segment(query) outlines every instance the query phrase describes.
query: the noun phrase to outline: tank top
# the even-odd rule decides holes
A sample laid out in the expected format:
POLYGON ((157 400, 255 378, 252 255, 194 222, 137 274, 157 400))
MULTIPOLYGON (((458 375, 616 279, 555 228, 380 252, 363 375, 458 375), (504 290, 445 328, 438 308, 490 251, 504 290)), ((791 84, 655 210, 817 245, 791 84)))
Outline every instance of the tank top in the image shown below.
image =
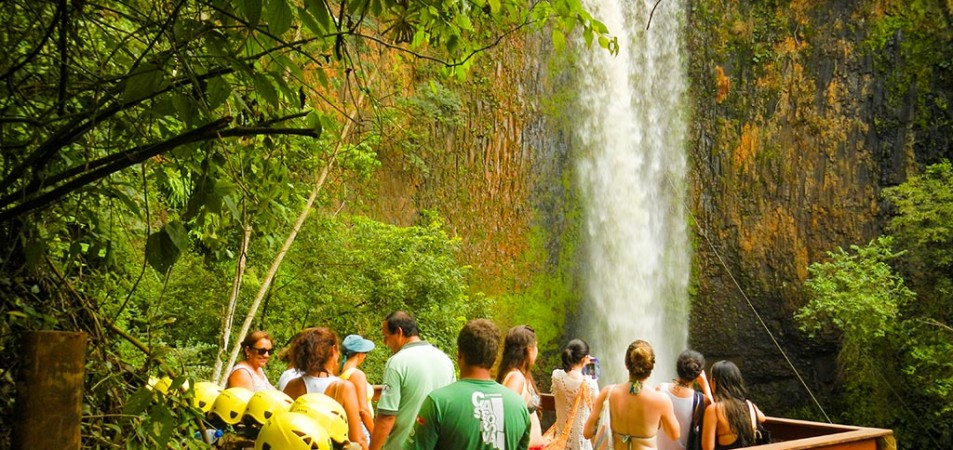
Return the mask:
POLYGON ((307 375, 303 375, 302 378, 306 387, 306 391, 309 393, 319 393, 324 394, 329 386, 335 382, 341 380, 337 376, 317 377, 307 375))
POLYGON ((265 390, 275 390, 274 386, 269 381, 261 369, 254 370, 244 362, 240 362, 235 365, 230 373, 230 375, 236 371, 242 370, 248 373, 253 382, 253 392, 257 392, 265 390))
MULTIPOLYGON (((374 411, 372 403, 372 399, 374 395, 374 387, 370 383, 366 383, 367 391, 367 406, 372 418, 374 417, 374 411)), ((340 374, 340 379, 344 380, 348 380, 352 374, 358 370, 357 368, 351 368, 346 370, 340 374)))
POLYGON ((665 383, 663 386, 663 392, 669 396, 672 402, 674 411, 681 432, 678 441, 671 440, 665 433, 658 434, 658 448, 661 450, 671 450, 684 449, 687 444, 688 433, 692 417, 692 407, 694 398, 694 394, 686 398, 678 397, 671 392, 671 384, 665 383))

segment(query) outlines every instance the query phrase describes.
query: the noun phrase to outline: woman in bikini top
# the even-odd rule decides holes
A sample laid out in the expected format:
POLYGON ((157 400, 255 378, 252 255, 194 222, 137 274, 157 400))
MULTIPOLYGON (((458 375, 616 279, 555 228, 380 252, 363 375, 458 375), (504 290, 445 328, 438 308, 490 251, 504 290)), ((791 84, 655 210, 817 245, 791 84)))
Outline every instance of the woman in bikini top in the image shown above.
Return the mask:
POLYGON ((671 439, 678 439, 680 432, 678 424, 670 398, 666 395, 653 389, 643 389, 644 382, 650 375, 655 363, 654 352, 647 341, 637 340, 628 347, 625 358, 625 362, 629 375, 630 382, 608 386, 602 390, 594 403, 594 408, 584 428, 584 436, 590 440, 594 437, 600 416, 605 410, 608 415, 614 450, 640 450, 657 448, 657 433, 660 427, 671 439))

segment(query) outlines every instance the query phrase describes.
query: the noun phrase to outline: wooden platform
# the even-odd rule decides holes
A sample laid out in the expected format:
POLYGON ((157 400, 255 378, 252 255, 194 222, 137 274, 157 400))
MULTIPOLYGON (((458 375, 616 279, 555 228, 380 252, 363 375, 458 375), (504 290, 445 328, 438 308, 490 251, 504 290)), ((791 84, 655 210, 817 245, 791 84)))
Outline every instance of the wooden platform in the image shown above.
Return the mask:
MULTIPOLYGON (((768 417, 764 425, 770 431, 773 443, 749 448, 765 450, 821 449, 840 450, 897 450, 896 442, 891 430, 822 423, 773 417, 768 417)), ((553 414, 555 408, 554 397, 549 394, 542 394, 541 408, 544 412, 544 416, 553 414)))

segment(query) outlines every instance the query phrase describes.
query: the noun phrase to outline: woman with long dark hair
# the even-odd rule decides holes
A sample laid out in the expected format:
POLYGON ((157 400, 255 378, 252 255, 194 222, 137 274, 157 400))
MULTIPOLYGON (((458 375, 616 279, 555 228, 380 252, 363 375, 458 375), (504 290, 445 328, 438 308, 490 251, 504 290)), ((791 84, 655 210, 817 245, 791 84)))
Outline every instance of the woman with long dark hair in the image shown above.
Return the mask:
POLYGON ((531 436, 529 449, 540 448, 545 444, 537 411, 540 405, 540 396, 532 374, 532 369, 538 354, 538 350, 535 332, 529 325, 520 325, 510 329, 504 341, 504 349, 496 381, 521 395, 526 403, 530 414, 531 422, 531 436))
POLYGON ((711 369, 711 378, 710 382, 714 399, 714 403, 708 406, 705 411, 702 434, 702 450, 720 450, 741 448, 755 445, 755 431, 751 416, 753 412, 758 422, 764 422, 766 419, 763 413, 754 404, 747 400, 747 391, 739 368, 733 362, 721 360, 714 364, 711 369))

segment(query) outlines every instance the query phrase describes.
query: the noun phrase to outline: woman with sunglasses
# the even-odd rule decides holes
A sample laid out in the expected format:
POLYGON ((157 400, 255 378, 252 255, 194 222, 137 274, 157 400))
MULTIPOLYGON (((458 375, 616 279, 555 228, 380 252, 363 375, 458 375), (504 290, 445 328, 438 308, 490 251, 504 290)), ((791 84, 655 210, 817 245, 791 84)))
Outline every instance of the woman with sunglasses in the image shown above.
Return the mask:
POLYGON ((227 387, 242 387, 255 392, 275 389, 266 376, 263 369, 269 360, 273 352, 273 340, 270 334, 264 331, 258 330, 248 334, 241 344, 244 359, 236 364, 228 376, 227 387))

